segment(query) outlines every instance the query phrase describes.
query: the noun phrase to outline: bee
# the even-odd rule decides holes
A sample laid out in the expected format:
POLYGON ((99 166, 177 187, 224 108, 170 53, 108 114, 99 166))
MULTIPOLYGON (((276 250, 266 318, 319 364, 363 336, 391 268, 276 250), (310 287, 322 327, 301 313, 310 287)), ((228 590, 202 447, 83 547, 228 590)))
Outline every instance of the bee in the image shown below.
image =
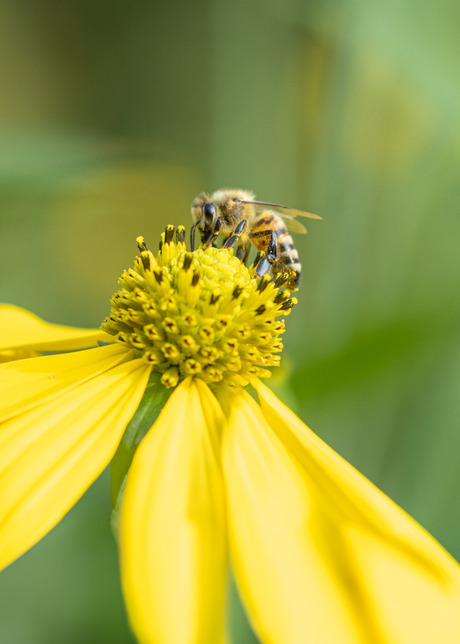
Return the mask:
POLYGON ((204 247, 214 244, 218 236, 227 237, 222 247, 231 248, 238 242, 237 256, 246 264, 252 243, 259 252, 255 275, 260 277, 269 271, 273 274, 287 273, 289 277, 286 286, 292 290, 297 289, 300 281, 301 269, 298 253, 288 230, 300 233, 307 233, 306 228, 294 218, 301 216, 317 219, 322 219, 317 215, 269 202, 256 201, 253 192, 236 189, 220 189, 211 194, 202 193, 192 201, 191 209, 194 222, 191 231, 191 246, 194 250, 196 229, 200 230, 202 243, 204 247))

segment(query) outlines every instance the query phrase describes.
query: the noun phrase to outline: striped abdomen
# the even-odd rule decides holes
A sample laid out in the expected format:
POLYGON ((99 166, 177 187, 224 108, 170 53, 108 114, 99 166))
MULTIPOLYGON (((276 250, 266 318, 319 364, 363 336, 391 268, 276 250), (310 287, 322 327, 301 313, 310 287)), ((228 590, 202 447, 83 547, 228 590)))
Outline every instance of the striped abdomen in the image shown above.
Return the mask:
POLYGON ((287 269, 293 270, 293 278, 287 283, 287 287, 293 289, 298 287, 301 275, 301 267, 297 250, 294 245, 293 241, 281 216, 269 211, 265 211, 253 221, 249 237, 259 251, 266 251, 270 238, 271 231, 274 232, 277 238, 277 259, 273 262, 271 270, 273 274, 283 272, 287 269))

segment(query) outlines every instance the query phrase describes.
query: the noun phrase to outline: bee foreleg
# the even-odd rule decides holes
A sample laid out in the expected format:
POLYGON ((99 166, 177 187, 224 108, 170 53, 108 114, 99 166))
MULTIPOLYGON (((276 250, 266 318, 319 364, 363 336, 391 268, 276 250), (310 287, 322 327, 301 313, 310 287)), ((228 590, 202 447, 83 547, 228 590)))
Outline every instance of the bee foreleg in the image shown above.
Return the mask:
POLYGON ((270 232, 270 240, 266 251, 264 255, 257 264, 254 277, 261 277, 267 273, 268 273, 277 258, 277 245, 276 236, 273 231, 263 231, 267 233, 270 232))
POLYGON ((238 240, 244 230, 245 227, 248 221, 243 219, 236 227, 233 234, 227 239, 223 245, 223 248, 232 248, 238 240))
POLYGON ((243 244, 237 247, 236 256, 244 265, 247 265, 247 262, 249 257, 250 251, 250 247, 246 245, 243 244))
POLYGON ((196 230, 198 223, 198 221, 194 223, 190 230, 190 242, 191 252, 193 252, 195 248, 195 236, 196 230))
POLYGON ((222 217, 218 217, 216 221, 213 229, 211 233, 203 244, 203 250, 206 250, 215 240, 218 236, 222 226, 223 222, 222 217))

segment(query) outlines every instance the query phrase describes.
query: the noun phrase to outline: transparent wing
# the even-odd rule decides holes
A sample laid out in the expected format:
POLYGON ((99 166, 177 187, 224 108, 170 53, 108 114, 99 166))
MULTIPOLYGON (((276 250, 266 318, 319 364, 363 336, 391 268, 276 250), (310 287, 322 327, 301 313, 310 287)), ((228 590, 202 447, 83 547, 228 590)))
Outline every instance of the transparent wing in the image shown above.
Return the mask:
POLYGON ((281 211, 280 214, 282 214, 283 218, 287 218, 288 217, 292 219, 301 216, 319 220, 323 218, 313 213, 292 208, 279 204, 269 202, 265 202, 253 200, 239 200, 243 203, 253 204, 257 211, 263 210, 267 206, 281 211))
POLYGON ((279 213, 279 216, 281 216, 288 230, 294 232, 302 234, 308 233, 306 227, 300 222, 289 215, 283 213, 279 213))

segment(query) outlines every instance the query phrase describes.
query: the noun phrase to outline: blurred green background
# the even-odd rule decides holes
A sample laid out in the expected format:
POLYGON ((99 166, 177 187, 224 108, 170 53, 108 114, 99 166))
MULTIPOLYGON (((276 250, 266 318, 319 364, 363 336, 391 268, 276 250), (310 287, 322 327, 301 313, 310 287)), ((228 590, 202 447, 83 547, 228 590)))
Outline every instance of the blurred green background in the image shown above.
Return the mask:
MULTIPOLYGON (((253 189, 258 197, 318 212, 325 221, 309 225, 310 235, 296 238, 304 270, 300 301, 287 323, 284 383, 274 383, 286 400, 315 431, 429 529, 453 555, 460 559, 460 469, 457 464, 460 447, 460 190, 460 96, 458 81, 460 5, 452 0, 322 1, 177 0, 173 2, 104 0, 0 0, 0 299, 23 306, 51 321, 92 327, 100 324, 121 270, 131 264, 136 249, 135 237, 142 233, 153 248, 166 223, 190 223, 189 204, 198 192, 227 186, 253 189)), ((0 641, 6 644, 122 644, 131 643, 118 583, 116 553, 109 526, 110 500, 106 474, 46 539, 0 576, 0 641)), ((255 642, 240 619, 236 627, 235 644, 255 642)))

